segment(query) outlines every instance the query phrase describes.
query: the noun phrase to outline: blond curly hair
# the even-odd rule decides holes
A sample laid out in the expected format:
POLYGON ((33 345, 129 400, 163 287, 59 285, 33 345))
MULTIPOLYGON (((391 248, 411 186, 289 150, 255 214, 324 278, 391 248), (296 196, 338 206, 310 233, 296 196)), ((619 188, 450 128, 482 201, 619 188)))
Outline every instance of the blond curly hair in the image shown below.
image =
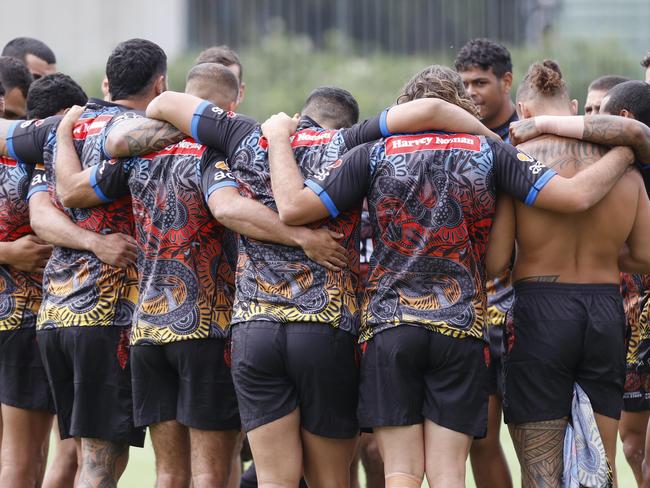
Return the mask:
POLYGON ((461 77, 456 71, 441 65, 432 65, 425 68, 412 77, 404 86, 400 95, 397 100, 397 105, 402 103, 421 98, 439 98, 462 108, 478 118, 478 109, 466 92, 461 77))

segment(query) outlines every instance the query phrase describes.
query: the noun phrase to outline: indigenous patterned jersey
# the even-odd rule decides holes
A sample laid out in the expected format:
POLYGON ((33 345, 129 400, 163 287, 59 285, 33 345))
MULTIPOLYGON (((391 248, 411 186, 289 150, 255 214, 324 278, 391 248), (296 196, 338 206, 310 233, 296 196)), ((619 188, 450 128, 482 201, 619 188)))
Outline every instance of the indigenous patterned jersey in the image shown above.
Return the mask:
POLYGON ((556 173, 512 146, 471 135, 432 133, 426 134, 393 136, 379 142, 358 147, 335 162, 324 172, 305 184, 314 189, 333 215, 357 204, 367 195, 375 244, 368 283, 363 303, 361 341, 367 341, 375 333, 404 323, 421 326, 451 336, 485 338, 486 304, 484 259, 495 207, 497 187, 530 204, 534 202, 539 191, 556 173))
POLYGON ((237 186, 222 155, 188 138, 159 152, 136 158, 106 161, 95 167, 91 178, 97 194, 102 198, 111 199, 120 197, 130 191, 132 198, 137 242, 143 257, 139 271, 140 293, 131 336, 131 344, 165 344, 182 340, 224 337, 229 324, 234 293, 234 261, 236 250, 224 227, 213 218, 207 205, 207 200, 211 193, 225 186, 237 186))
MULTIPOLYGON (((345 236, 340 242, 348 251, 348 267, 341 272, 334 273, 310 260, 301 249, 263 242, 241 236, 236 282, 237 286, 232 322, 236 323, 257 320, 267 320, 281 322, 320 322, 356 334, 358 329, 359 239, 360 203, 334 219, 329 219, 313 224, 314 228, 325 226, 345 236)), ((206 102, 198 107, 192 121, 192 134, 194 139, 226 153, 231 168, 239 183, 241 193, 277 211, 272 194, 266 144, 258 124, 249 118, 222 110, 206 102)), ((315 178, 350 148, 379 138, 382 134, 381 127, 385 127, 385 114, 340 131, 321 129, 312 119, 304 118, 291 142, 298 164, 305 178, 315 178)))
MULTIPOLYGON (((75 326, 130 326, 137 295, 137 273, 135 265, 123 269, 104 264, 93 253, 65 248, 55 247, 44 273, 43 286, 43 301, 38 317, 38 328, 53 328, 75 326)), ((48 191, 56 206, 63 210, 75 224, 84 229, 103 234, 118 232, 133 234, 133 219, 130 200, 128 196, 110 204, 87 209, 64 209, 56 197, 54 163, 56 144, 55 130, 61 117, 53 117, 40 121, 18 122, 11 128, 7 138, 7 145, 14 158, 28 162, 44 161, 46 174, 35 173, 31 192, 48 191)), ((107 158, 103 150, 104 131, 114 116, 129 109, 121 106, 92 98, 73 131, 74 144, 84 168, 92 167, 107 158)))
POLYGON ((646 405, 643 409, 647 409, 647 402, 650 398, 650 299, 650 275, 631 274, 621 273, 621 291, 623 298, 627 324, 627 337, 628 335, 626 379, 624 398, 627 408, 629 403, 638 403, 646 405))
MULTIPOLYGON (((35 327, 37 314, 41 301, 41 285, 42 275, 20 271, 8 265, 0 265, 0 331, 6 331, 21 328, 35 327)), ((18 239, 33 232, 29 224, 29 216, 27 198, 27 192, 33 166, 22 164, 13 159, 6 157, 0 157, 0 242, 10 242, 18 239)))
POLYGON ((494 279, 487 282, 486 286, 488 309, 488 326, 495 326, 500 327, 505 325, 506 315, 513 303, 514 299, 514 291, 511 284, 511 269, 506 269, 501 275, 494 279))

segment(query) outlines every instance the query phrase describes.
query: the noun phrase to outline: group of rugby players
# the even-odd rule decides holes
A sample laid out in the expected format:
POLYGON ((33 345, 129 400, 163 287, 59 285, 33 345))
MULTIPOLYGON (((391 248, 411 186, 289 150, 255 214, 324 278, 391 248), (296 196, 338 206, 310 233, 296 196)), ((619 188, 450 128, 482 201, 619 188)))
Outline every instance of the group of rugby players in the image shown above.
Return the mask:
POLYGON ((562 485, 563 449, 575 395, 587 394, 611 483, 616 484, 615 449, 618 431, 639 486, 650 486, 643 462, 650 405, 650 304, 650 205, 643 166, 650 163, 650 84, 607 75, 591 83, 583 118, 556 62, 535 62, 518 85, 515 104, 511 101, 512 67, 508 49, 487 39, 472 40, 459 51, 454 70, 436 64, 416 73, 397 96, 397 104, 358 124, 359 108, 351 93, 336 87, 315 88, 297 116, 275 115, 262 124, 234 111, 244 97, 243 68, 235 52, 224 46, 205 49, 188 73, 185 94, 166 91, 167 56, 157 44, 137 38, 120 43, 107 60, 102 99, 89 98, 72 78, 56 72, 54 53, 40 41, 20 37, 7 44, 0 58, 1 101, 0 140, 0 393, 2 420, 0 487, 116 486, 127 464, 129 446, 142 446, 147 426, 155 452, 156 486, 354 486, 357 456, 366 467, 368 487, 419 488, 425 475, 430 487, 464 487, 467 456, 478 487, 513 486, 499 439, 502 410, 518 454, 524 487, 562 485), (54 414, 61 440, 46 471, 47 448, 54 414), (255 466, 241 476, 243 432, 255 466))

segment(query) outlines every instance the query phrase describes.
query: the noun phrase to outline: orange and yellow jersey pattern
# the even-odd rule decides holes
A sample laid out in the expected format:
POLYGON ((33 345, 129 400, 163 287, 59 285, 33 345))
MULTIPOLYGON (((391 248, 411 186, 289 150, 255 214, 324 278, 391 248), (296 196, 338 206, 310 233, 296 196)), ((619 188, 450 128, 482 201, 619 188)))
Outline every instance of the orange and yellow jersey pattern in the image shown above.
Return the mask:
MULTIPOLYGON (((130 327, 138 296, 137 281, 137 270, 135 265, 123 269, 103 263, 93 253, 60 247, 55 247, 44 273, 42 306, 39 312, 37 325, 38 329, 80 326, 109 326, 130 327)), ((45 173, 34 172, 33 191, 48 191, 55 205, 66 213, 76 225, 84 229, 103 234, 119 232, 132 235, 134 231, 130 197, 127 196, 109 204, 86 209, 74 209, 64 208, 56 197, 54 162, 56 147, 55 131, 60 118, 52 117, 41 121, 29 121, 14 125, 7 138, 8 145, 16 158, 22 161, 30 162, 41 159, 45 165, 45 173)), ((95 166, 106 158, 103 148, 105 131, 115 116, 129 110, 125 107, 92 98, 73 131, 74 143, 84 169, 95 166)))
POLYGON ((139 272, 140 295, 135 312, 131 340, 132 345, 161 345, 184 340, 226 337, 230 322, 234 293, 234 265, 236 257, 236 241, 233 235, 213 218, 207 203, 209 196, 220 188, 237 186, 222 155, 188 138, 159 152, 136 158, 106 161, 95 167, 91 180, 99 197, 110 200, 131 193, 136 231, 135 236, 142 255, 139 272))
MULTIPOLYGON (((0 332, 24 328, 34 327, 41 300, 41 287, 42 275, 20 271, 9 265, 0 265, 0 332)), ((27 198, 28 188, 31 177, 33 166, 20 163, 14 159, 7 157, 0 157, 0 242, 10 242, 18 239, 33 232, 29 224, 29 212, 27 198)))
MULTIPOLYGON (((334 218, 313 224, 314 228, 325 226, 344 235, 340 242, 347 250, 348 266, 339 273, 332 272, 310 260, 302 249, 259 241, 241 235, 236 280, 237 287, 232 320, 233 324, 250 321, 273 321, 282 323, 305 322, 322 323, 356 335, 359 327, 359 230, 361 207, 361 202, 355 207, 334 218)), ((224 152, 228 157, 229 165, 238 182, 241 193, 277 211, 272 192, 266 140, 262 136, 260 126, 253 119, 227 112, 206 102, 195 111, 191 126, 194 139, 224 152)), ((359 144, 375 140, 381 136, 379 116, 346 129, 326 131, 308 117, 303 117, 291 143, 296 159, 304 178, 314 178, 351 148, 359 144)))
POLYGON ((491 280, 487 281, 486 288, 488 304, 488 327, 495 326, 500 327, 505 326, 506 316, 512 305, 514 300, 514 291, 511 282, 511 269, 506 269, 501 275, 491 280))

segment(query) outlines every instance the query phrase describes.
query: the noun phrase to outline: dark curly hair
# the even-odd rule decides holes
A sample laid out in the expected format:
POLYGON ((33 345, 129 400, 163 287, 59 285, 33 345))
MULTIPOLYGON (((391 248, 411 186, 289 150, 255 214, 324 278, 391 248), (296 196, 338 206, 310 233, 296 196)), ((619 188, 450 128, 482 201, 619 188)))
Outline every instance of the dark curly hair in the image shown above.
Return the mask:
POLYGON ((505 74, 512 71, 512 63, 510 53, 506 47, 501 44, 485 38, 477 38, 470 41, 463 46, 458 53, 454 63, 455 69, 460 72, 469 70, 475 67, 479 67, 484 70, 491 68, 494 73, 498 78, 502 78, 505 74))
POLYGON ((61 73, 55 73, 43 77, 33 82, 29 90, 26 101, 27 111, 27 118, 45 118, 56 114, 62 110, 69 108, 74 105, 85 105, 88 98, 84 91, 71 77, 61 73))
POLYGON ((432 65, 425 68, 412 77, 403 88, 401 93, 397 100, 398 104, 421 98, 438 98, 461 107, 478 118, 478 109, 466 92, 461 78, 459 74, 453 70, 447 67, 439 65, 432 65))

